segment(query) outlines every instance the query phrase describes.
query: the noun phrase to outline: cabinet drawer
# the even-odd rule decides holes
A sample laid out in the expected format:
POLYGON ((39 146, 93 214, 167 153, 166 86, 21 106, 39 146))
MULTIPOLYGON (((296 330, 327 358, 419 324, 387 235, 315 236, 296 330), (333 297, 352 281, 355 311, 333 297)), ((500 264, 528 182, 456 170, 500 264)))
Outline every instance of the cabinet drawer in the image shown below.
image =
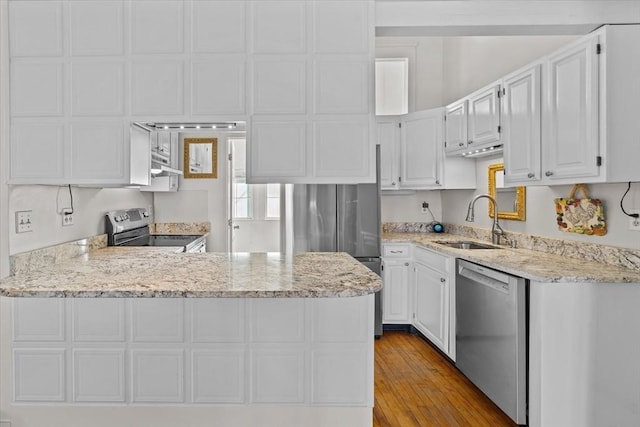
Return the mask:
POLYGON ((442 255, 432 251, 418 247, 416 247, 414 253, 414 259, 416 262, 420 262, 430 267, 435 270, 445 273, 449 272, 449 262, 450 256, 442 255))
POLYGON ((411 244, 385 244, 383 247, 383 257, 388 258, 407 258, 411 256, 411 244))

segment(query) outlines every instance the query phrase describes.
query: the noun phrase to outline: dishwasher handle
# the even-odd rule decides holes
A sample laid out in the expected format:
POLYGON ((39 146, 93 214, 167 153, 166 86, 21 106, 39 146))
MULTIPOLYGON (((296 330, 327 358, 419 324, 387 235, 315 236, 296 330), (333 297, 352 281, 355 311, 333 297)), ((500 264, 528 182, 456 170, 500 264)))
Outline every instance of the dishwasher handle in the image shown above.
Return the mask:
POLYGON ((489 287, 497 291, 507 294, 509 293, 509 276, 505 274, 492 270, 487 270, 483 268, 473 268, 473 265, 466 265, 466 263, 460 265, 459 268, 458 275, 471 280, 476 283, 489 287))

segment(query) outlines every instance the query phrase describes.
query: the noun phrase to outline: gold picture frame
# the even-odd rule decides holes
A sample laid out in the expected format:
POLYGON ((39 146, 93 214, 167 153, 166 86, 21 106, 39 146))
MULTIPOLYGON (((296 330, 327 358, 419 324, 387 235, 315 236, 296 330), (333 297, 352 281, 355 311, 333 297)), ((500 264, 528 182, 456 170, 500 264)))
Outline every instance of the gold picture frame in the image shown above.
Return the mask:
MULTIPOLYGON (((504 172, 504 163, 494 164, 488 166, 488 191, 490 196, 494 198, 498 207, 498 218, 502 219, 522 221, 526 221, 526 187, 520 186, 513 188, 498 186, 498 182, 503 182, 504 172), (502 210, 505 205, 513 207, 510 209, 502 210)), ((493 218, 494 214, 494 207, 492 203, 489 203, 489 217, 493 218)))
POLYGON ((217 178, 218 151, 217 142, 217 138, 184 138, 184 163, 183 174, 184 178, 217 178))

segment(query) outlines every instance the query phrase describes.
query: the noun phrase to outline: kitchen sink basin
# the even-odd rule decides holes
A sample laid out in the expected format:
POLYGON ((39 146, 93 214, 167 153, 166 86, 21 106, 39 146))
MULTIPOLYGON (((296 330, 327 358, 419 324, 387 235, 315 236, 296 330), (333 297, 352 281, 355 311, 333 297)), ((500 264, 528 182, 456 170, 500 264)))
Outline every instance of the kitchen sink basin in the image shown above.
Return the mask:
POLYGON ((454 248, 463 249, 503 249, 499 246, 469 241, 435 241, 435 243, 447 246, 454 248))

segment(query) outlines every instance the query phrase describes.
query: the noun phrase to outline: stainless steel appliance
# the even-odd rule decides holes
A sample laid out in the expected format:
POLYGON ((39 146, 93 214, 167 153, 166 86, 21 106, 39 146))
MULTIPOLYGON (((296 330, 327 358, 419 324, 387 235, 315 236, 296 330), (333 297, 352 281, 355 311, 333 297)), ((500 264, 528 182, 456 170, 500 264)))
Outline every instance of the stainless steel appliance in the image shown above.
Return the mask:
MULTIPOLYGON (((295 253, 312 251, 327 252, 339 251, 349 253, 376 273, 380 275, 380 256, 381 252, 380 227, 380 194, 378 184, 331 185, 325 184, 313 184, 311 185, 294 185, 292 198, 293 210, 293 249, 295 253)), ((382 333, 382 322, 380 294, 376 293, 376 308, 375 335, 379 337, 382 333)))
POLYGON ((525 279, 462 260, 458 260, 456 282, 456 366, 502 410, 517 423, 523 425, 527 423, 527 302, 528 284, 525 279))
POLYGON ((118 210, 107 212, 105 218, 108 241, 108 246, 148 246, 181 247, 181 252, 197 253, 198 252, 206 252, 206 239, 204 235, 151 235, 149 227, 151 220, 148 210, 144 208, 132 208, 124 210, 118 210))

